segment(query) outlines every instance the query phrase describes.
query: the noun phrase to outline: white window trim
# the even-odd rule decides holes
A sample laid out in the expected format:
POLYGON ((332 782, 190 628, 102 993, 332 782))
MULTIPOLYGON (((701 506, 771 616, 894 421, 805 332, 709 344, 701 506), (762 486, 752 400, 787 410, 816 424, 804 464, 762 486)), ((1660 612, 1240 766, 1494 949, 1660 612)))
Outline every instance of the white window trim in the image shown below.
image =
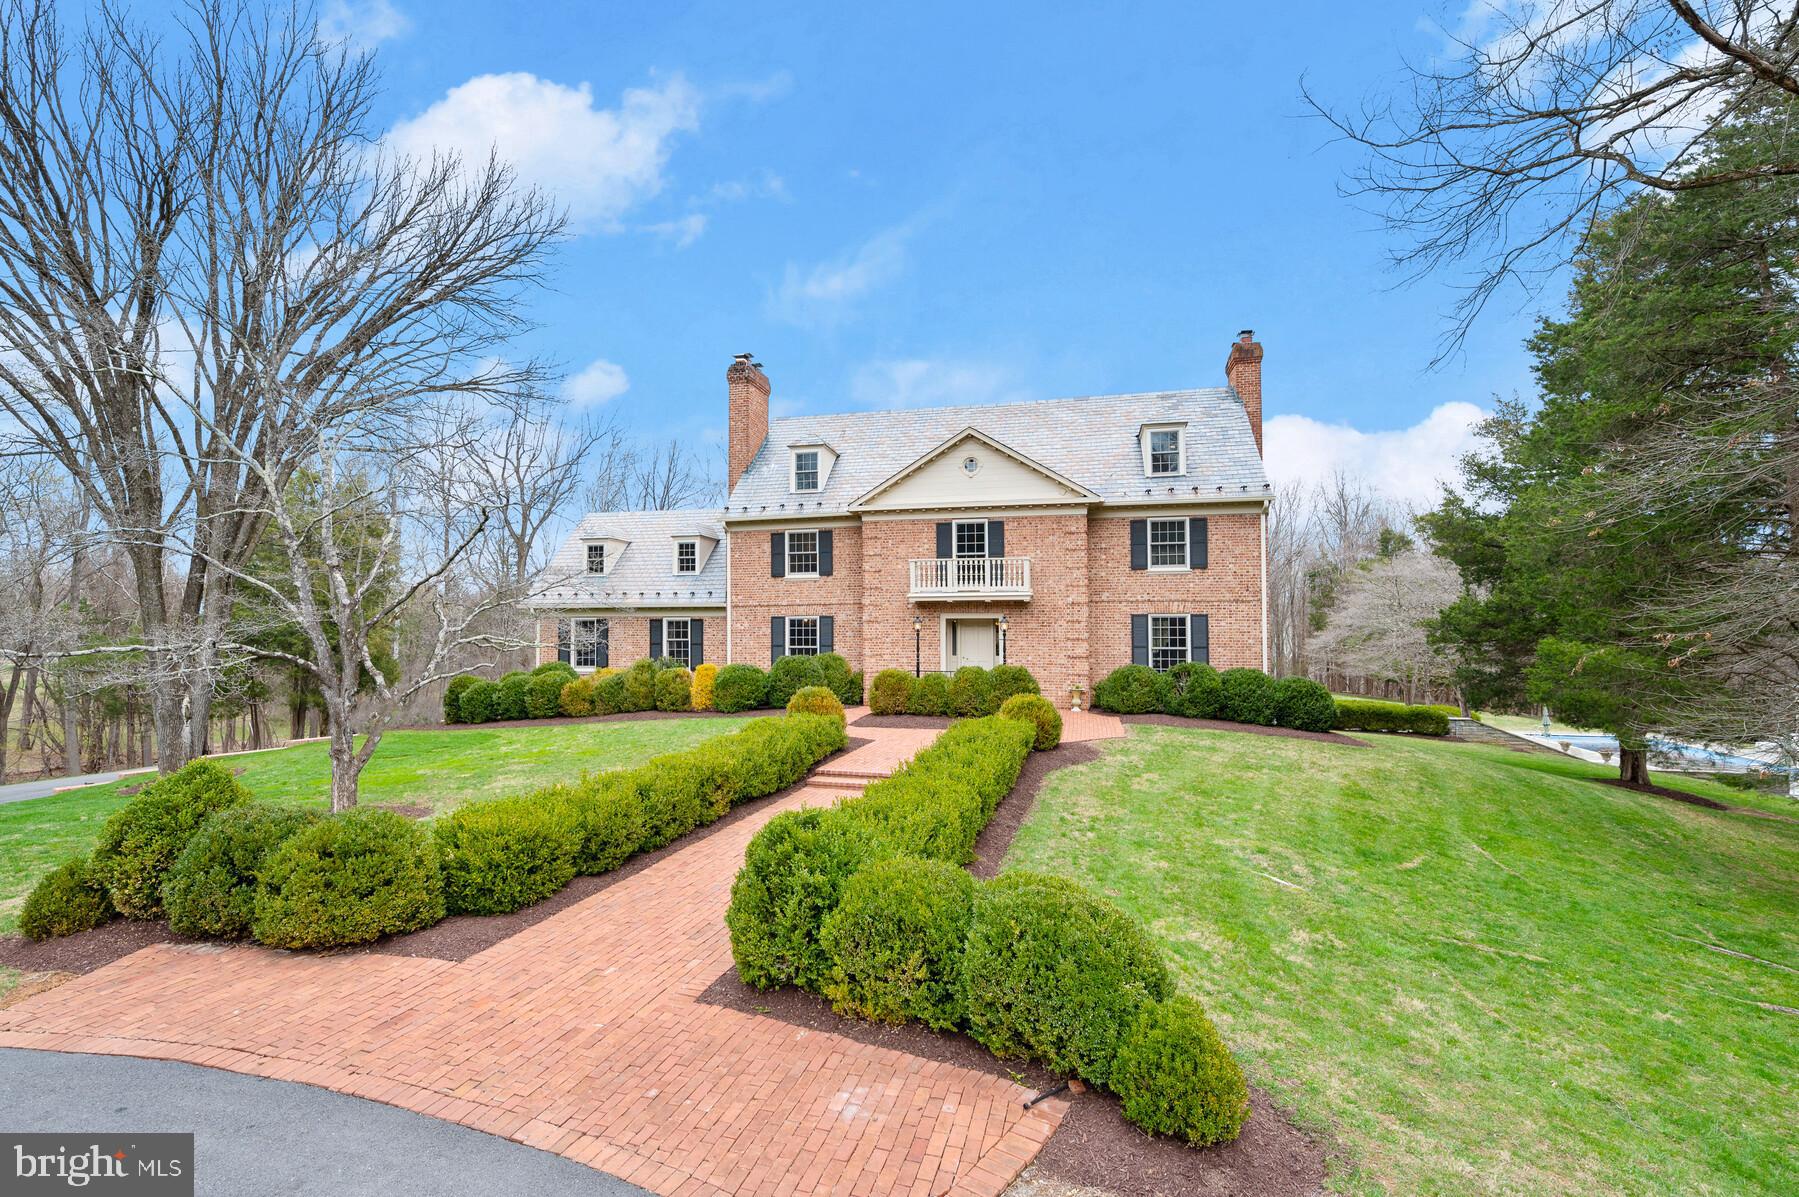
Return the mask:
POLYGON ((823 449, 816 447, 794 448, 790 454, 790 492, 797 494, 814 494, 822 491, 825 481, 825 463, 823 449), (802 489, 798 483, 798 457, 806 452, 815 456, 815 472, 818 484, 814 487, 802 489))
POLYGON ((594 664, 582 665, 577 662, 577 637, 576 626, 582 624, 600 625, 608 623, 606 617, 570 617, 569 646, 570 665, 578 673, 590 673, 598 670, 599 644, 597 636, 593 645, 594 664))
POLYGON ((702 561, 697 538, 686 537, 676 539, 674 543, 672 565, 672 572, 678 576, 695 576, 701 571, 702 561), (680 558, 682 546, 691 546, 694 554, 694 569, 684 572, 680 567, 680 558))
POLYGON ((819 572, 822 560, 820 529, 810 528, 789 529, 785 535, 783 544, 784 564, 784 576, 788 578, 807 579, 816 579, 822 576, 819 572), (815 536, 814 569, 810 571, 795 571, 793 567, 793 537, 797 534, 811 534, 815 536))
MULTIPOLYGON (((1182 662, 1174 663, 1191 663, 1193 659, 1192 627, 1190 613, 1149 613, 1148 618, 1148 642, 1146 646, 1150 668, 1155 669, 1154 663, 1156 650, 1154 643, 1154 629, 1156 619, 1179 620, 1185 630, 1185 655, 1182 662)), ((1157 672, 1166 672, 1166 670, 1157 670, 1157 672)))
POLYGON ((1147 569, 1152 572, 1184 573, 1189 571, 1192 563, 1191 522, 1187 517, 1147 517, 1145 527, 1146 559, 1147 569), (1154 543, 1153 530, 1156 523, 1179 522, 1182 526, 1184 551, 1182 561, 1179 565, 1163 564, 1159 565, 1154 563, 1154 543))
POLYGON ((811 655, 815 656, 822 655, 822 617, 818 615, 784 616, 783 656, 811 655), (793 651, 793 626, 796 621, 806 621, 811 620, 814 625, 814 641, 811 653, 797 653, 793 651))
POLYGON ((990 559, 991 550, 989 521, 985 519, 958 519, 952 521, 951 554, 952 559, 967 559, 971 560, 990 559), (980 558, 961 558, 958 549, 960 528, 964 526, 978 526, 982 528, 982 553, 980 558))
POLYGON ((605 544, 597 542, 589 542, 584 545, 583 561, 585 572, 590 575, 603 576, 607 573, 608 566, 605 544), (593 569, 592 555, 597 548, 600 554, 600 566, 598 570, 593 569))
POLYGON ((1187 427, 1183 424, 1144 425, 1140 433, 1140 443, 1143 473, 1146 478, 1176 478, 1185 476, 1188 471, 1188 449, 1187 427), (1171 432, 1176 435, 1178 447, 1178 469, 1172 472, 1157 472, 1153 470, 1152 450, 1153 437, 1156 432, 1171 432))
POLYGON ((664 657, 680 660, 670 652, 672 625, 681 624, 684 630, 687 650, 686 659, 682 662, 685 667, 692 669, 692 646, 691 629, 692 619, 688 617, 664 617, 663 622, 662 647, 664 657))

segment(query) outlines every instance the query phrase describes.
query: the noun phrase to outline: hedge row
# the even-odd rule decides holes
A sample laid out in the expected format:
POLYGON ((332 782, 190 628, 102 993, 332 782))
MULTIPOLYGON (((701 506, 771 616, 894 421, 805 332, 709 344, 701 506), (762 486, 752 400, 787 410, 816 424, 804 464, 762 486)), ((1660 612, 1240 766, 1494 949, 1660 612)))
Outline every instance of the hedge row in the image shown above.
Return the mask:
POLYGON ((444 718, 446 723, 481 723, 493 721, 556 717, 559 713, 562 689, 578 677, 573 667, 561 662, 548 662, 529 672, 513 671, 494 681, 464 675, 451 679, 444 696, 444 718))
POLYGON ((1275 680, 1258 670, 1237 667, 1221 673, 1205 663, 1184 662, 1163 673, 1138 664, 1118 668, 1099 683, 1094 692, 1094 708, 1124 714, 1162 713, 1190 718, 1211 719, 1320 732, 1332 729, 1336 707, 1326 687, 1309 679, 1294 677, 1275 680))
POLYGON ((561 661, 542 665, 530 673, 514 672, 494 682, 463 675, 452 680, 445 694, 444 712, 447 723, 481 723, 499 720, 564 716, 581 717, 650 711, 680 712, 714 709, 729 713, 786 705, 795 693, 809 686, 825 686, 846 706, 862 702, 863 680, 839 654, 783 657, 767 672, 752 666, 703 664, 691 672, 674 660, 640 660, 627 668, 605 667, 583 676, 561 661))
POLYGON ((1449 731, 1448 715, 1454 708, 1414 705, 1395 702, 1346 698, 1335 700, 1335 718, 1333 724, 1336 729, 1375 732, 1404 732, 1435 736, 1446 736, 1449 731))
POLYGON ((967 665, 951 675, 929 674, 918 677, 896 668, 878 672, 869 690, 870 712, 879 715, 906 714, 971 718, 997 714, 1006 700, 1016 695, 1041 695, 1040 685, 1031 673, 1021 666, 1002 665, 989 669, 967 665))

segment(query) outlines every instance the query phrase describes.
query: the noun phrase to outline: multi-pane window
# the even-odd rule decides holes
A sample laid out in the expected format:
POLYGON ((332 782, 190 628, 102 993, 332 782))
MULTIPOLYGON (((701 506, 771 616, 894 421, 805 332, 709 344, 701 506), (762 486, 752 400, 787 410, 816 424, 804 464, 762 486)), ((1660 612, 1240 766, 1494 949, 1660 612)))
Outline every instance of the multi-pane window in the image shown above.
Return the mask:
POLYGON ((819 453, 815 450, 807 450, 794 453, 794 490, 801 492, 815 491, 819 489, 819 453))
POLYGON ((956 521, 954 529, 954 555, 958 558, 983 558, 987 556, 987 522, 983 520, 976 521, 956 521))
POLYGON ((664 619, 664 656, 679 662, 682 666, 691 668, 691 625, 690 620, 683 618, 664 619))
POLYGON ((605 640, 608 628, 604 619, 576 619, 571 622, 571 663, 577 668, 597 668, 600 663, 600 649, 605 640))
POLYGON ((681 574, 697 572, 697 543, 693 541, 678 541, 676 545, 676 572, 681 574))
POLYGON ((1149 664, 1156 671, 1166 671, 1175 665, 1189 660, 1189 630, 1188 617, 1184 615, 1152 615, 1149 619, 1149 664))
POLYGON ((1176 474, 1181 473, 1181 432, 1177 429, 1151 430, 1150 435, 1150 471, 1151 475, 1176 474))
POLYGON ((605 546, 601 544, 591 544, 586 546, 586 571, 591 574, 602 574, 605 570, 605 546))
POLYGON ((819 570, 819 535, 817 531, 797 531, 788 533, 786 537, 786 550, 787 554, 786 573, 790 575, 816 575, 819 570))
POLYGON ((819 621, 817 617, 788 617, 786 625, 786 651, 788 655, 817 655, 819 651, 819 621))
POLYGON ((1172 519, 1152 519, 1148 521, 1149 563, 1151 567, 1184 568, 1188 563, 1188 520, 1180 518, 1172 519))

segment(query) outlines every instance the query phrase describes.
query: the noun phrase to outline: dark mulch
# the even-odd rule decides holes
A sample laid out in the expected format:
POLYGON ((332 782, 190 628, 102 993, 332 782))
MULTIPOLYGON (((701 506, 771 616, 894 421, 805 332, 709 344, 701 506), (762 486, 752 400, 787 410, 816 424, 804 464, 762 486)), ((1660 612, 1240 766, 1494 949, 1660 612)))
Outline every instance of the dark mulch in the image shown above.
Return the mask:
POLYGON ((433 808, 427 805, 396 803, 387 804, 372 804, 371 809, 394 812, 410 819, 419 819, 431 816, 434 812, 433 808))
POLYGON ((1336 732, 1315 732, 1218 720, 1189 718, 1162 714, 1126 714, 1118 717, 1126 724, 1144 724, 1206 730, 1233 732, 1306 740, 1359 748, 1370 747, 1365 742, 1336 732))
POLYGON ((950 717, 913 715, 877 715, 869 714, 855 720, 849 726, 879 728, 904 728, 945 729, 952 725, 956 720, 950 717))
POLYGON ((397 726, 387 730, 422 731, 432 732, 490 730, 523 727, 530 727, 651 720, 686 719, 744 718, 785 714, 781 708, 764 708, 731 713, 713 711, 681 712, 643 711, 598 716, 489 721, 481 724, 447 724, 439 723, 397 726))
POLYGON ((1777 821, 1799 823, 1799 818, 1775 812, 1728 804, 1714 799, 1662 786, 1629 784, 1617 778, 1593 778, 1599 783, 1634 792, 1647 794, 1704 808, 1777 821))
POLYGON ((166 922, 115 919, 94 929, 71 936, 35 942, 16 935, 0 937, 0 965, 27 971, 56 971, 77 974, 88 973, 153 944, 190 942, 172 932, 166 922))
POLYGON ((975 845, 976 859, 967 867, 974 876, 985 879, 997 874, 1016 834, 1034 808, 1040 789, 1050 773, 1058 769, 1095 760, 1101 755, 1101 748, 1093 742, 1063 743, 1051 751, 1032 753, 1028 758, 1013 789, 1001 800, 992 819, 978 837, 975 845))

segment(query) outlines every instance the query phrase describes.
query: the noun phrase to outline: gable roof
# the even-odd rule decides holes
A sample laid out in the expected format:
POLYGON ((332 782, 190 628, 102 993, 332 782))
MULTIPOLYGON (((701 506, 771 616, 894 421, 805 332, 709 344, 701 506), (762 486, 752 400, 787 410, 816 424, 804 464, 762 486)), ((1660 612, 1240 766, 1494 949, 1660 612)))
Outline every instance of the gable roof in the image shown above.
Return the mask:
POLYGON ((850 512, 853 503, 971 428, 1046 472, 1084 488, 1105 504, 1262 500, 1268 496, 1268 481, 1241 402, 1228 387, 1001 404, 800 416, 772 420, 764 443, 730 494, 724 516, 733 520, 850 512), (1138 436, 1142 424, 1186 423, 1188 473, 1173 477, 1145 478, 1138 436), (820 492, 797 496, 789 490, 789 445, 818 439, 831 444, 839 457, 820 492))
POLYGON ((726 599, 726 553, 721 546, 713 551, 696 574, 674 574, 674 541, 679 538, 700 537, 723 542, 722 512, 717 509, 596 513, 585 516, 557 550, 524 605, 531 608, 632 607, 723 607, 726 599), (586 544, 599 539, 628 542, 605 576, 586 573, 586 544))
POLYGON ((1034 474, 1041 479, 1064 489, 1069 493, 1058 497, 1064 500, 1097 500, 1098 496, 1090 490, 1020 453, 971 425, 951 435, 939 445, 905 465, 850 503, 851 509, 861 509, 874 505, 877 498, 895 491, 927 465, 937 460, 950 450, 971 440, 977 441, 1034 474))

